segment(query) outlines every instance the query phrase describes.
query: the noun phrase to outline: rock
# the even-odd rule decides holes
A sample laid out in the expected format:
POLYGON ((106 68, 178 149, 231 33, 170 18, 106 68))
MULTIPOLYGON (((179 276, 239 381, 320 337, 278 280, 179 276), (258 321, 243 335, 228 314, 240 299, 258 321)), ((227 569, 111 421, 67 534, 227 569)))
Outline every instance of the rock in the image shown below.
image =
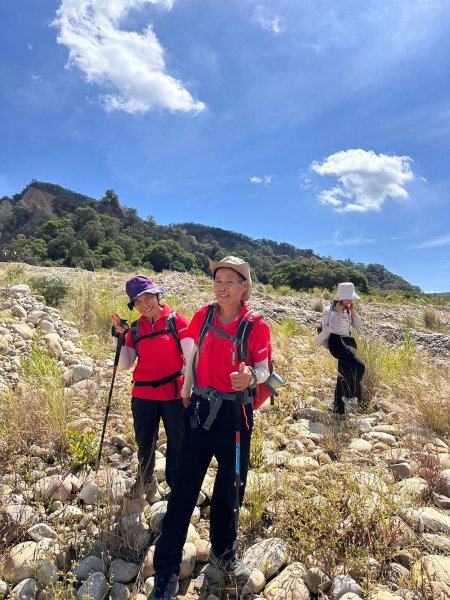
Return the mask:
POLYGON ((322 570, 317 567, 310 567, 307 571, 304 577, 307 586, 312 593, 316 595, 320 592, 325 592, 331 587, 332 581, 322 570))
POLYGON ((15 546, 11 549, 5 560, 3 567, 3 576, 9 583, 17 583, 34 575, 38 551, 37 550, 37 543, 33 541, 26 541, 15 546))
POLYGON ((426 530, 434 533, 441 532, 446 534, 450 534, 450 515, 442 511, 435 508, 428 507, 418 509, 418 512, 423 520, 424 524, 426 530))
POLYGON ((39 542, 44 539, 56 540, 58 536, 55 530, 45 523, 38 523, 29 528, 27 532, 31 539, 35 541, 35 542, 39 542))
POLYGON ((445 469, 442 473, 442 475, 439 483, 439 487, 438 491, 444 495, 450 497, 450 469, 445 469))
POLYGON ((127 600, 131 595, 131 593, 127 586, 119 582, 115 582, 109 591, 109 600, 127 600))
POLYGON ((411 474, 411 468, 409 464, 405 462, 400 463, 395 463, 390 465, 390 469, 392 472, 396 480, 400 480, 410 478, 411 474))
POLYGON ((17 284, 7 288, 7 293, 8 297, 18 298, 23 297, 30 296, 31 294, 31 288, 26 284, 17 284))
POLYGON ((42 330, 46 333, 53 333, 55 330, 55 326, 51 321, 43 319, 40 323, 39 325, 42 330))
POLYGON ((368 454, 372 452, 372 445, 369 441, 359 438, 354 438, 350 443, 348 447, 350 451, 364 454, 368 454))
POLYGON ((264 595, 267 600, 309 600, 310 596, 309 590, 304 581, 303 577, 306 571, 304 565, 298 562, 294 562, 287 567, 268 584, 264 590, 264 595))
POLYGON ((24 323, 19 323, 21 324, 16 324, 12 326, 12 330, 15 332, 18 337, 25 341, 28 341, 32 339, 34 334, 34 330, 26 324, 24 323))
POLYGON ((305 470, 310 469, 315 470, 313 469, 318 469, 320 465, 319 465, 318 461, 314 459, 309 456, 297 456, 289 459, 286 463, 288 467, 292 469, 305 470))
POLYGON ((146 579, 154 575, 155 573, 153 562, 155 548, 154 544, 148 548, 148 549, 145 555, 143 563, 143 578, 146 579))
POLYGON ((179 579, 182 580, 187 578, 191 576, 194 570, 195 565, 197 556, 197 552, 195 544, 190 543, 185 543, 183 548, 182 561, 181 560, 179 579))
POLYGON ((394 445, 397 440, 393 435, 387 433, 374 431, 370 431, 362 435, 363 439, 380 441, 390 446, 394 445))
POLYGON ((414 587, 425 591, 427 596, 436 600, 447 600, 450 596, 450 557, 439 555, 426 555, 415 563, 411 571, 411 582, 414 587))
POLYGON ((8 592, 8 585, 5 581, 1 580, 0 581, 0 600, 4 600, 3 599, 6 595, 8 592))
POLYGON ((125 482, 121 473, 114 469, 107 470, 103 469, 99 469, 96 473, 91 473, 84 483, 80 493, 80 499, 86 504, 92 505, 98 502, 105 502, 107 497, 112 504, 119 504, 123 499, 126 489, 125 482))
POLYGON ((99 572, 93 572, 87 579, 80 587, 76 592, 77 596, 80 600, 84 597, 88 597, 92 600, 103 600, 106 596, 108 592, 109 587, 108 583, 104 574, 99 572))
POLYGON ((33 487, 33 491, 35 495, 36 499, 40 499, 47 503, 54 501, 66 502, 69 497, 72 490, 72 486, 70 480, 60 475, 50 475, 39 480, 33 487))
POLYGON ((409 507, 405 506, 400 508, 398 512, 399 516, 417 533, 423 533, 424 529, 424 522, 419 512, 409 507))
POLYGON ((3 513, 6 519, 12 528, 17 527, 22 527, 29 526, 36 522, 38 516, 34 509, 30 506, 22 504, 9 504, 4 507, 4 510, 0 510, 0 514, 3 513))
POLYGON ((199 539, 194 541, 197 551, 197 560, 200 562, 207 562, 211 548, 211 543, 207 540, 199 539))
POLYGON ((246 596, 248 594, 256 594, 263 590, 266 583, 266 579, 263 573, 258 569, 251 569, 250 576, 247 583, 242 590, 242 596, 246 596))
POLYGON ((35 579, 31 578, 26 578, 16 585, 11 591, 10 597, 15 600, 34 600, 40 591, 42 587, 35 579))
POLYGON ((84 515, 82 510, 78 506, 68 505, 50 515, 52 519, 57 519, 60 523, 67 524, 75 523, 79 522, 83 519, 84 515))
POLYGON ((380 590, 371 594, 368 598, 368 600, 398 600, 399 596, 385 590, 380 590))
POLYGON ((397 491, 402 499, 408 500, 410 499, 419 501, 423 499, 427 496, 429 490, 429 486, 426 480, 418 477, 417 477, 400 480, 396 485, 397 491))
POLYGON ((150 530, 148 524, 142 520, 140 513, 136 513, 124 517, 120 520, 121 526, 126 532, 127 536, 127 544, 135 550, 139 552, 148 546, 151 538, 150 530))
POLYGON ((112 561, 109 571, 109 578, 111 582, 128 583, 134 579, 137 575, 139 571, 139 565, 134 563, 127 562, 121 559, 116 559, 112 561))
POLYGON ((94 556, 88 556, 81 560, 78 566, 73 569, 73 572, 76 579, 80 583, 86 580, 91 574, 95 572, 106 573, 106 566, 101 558, 94 556))
POLYGON ((27 311, 19 304, 15 304, 10 309, 13 316, 15 316, 19 318, 23 318, 27 316, 27 311))
POLYGON ((427 545, 436 550, 450 552, 450 537, 442 534, 424 533, 423 538, 427 545))
POLYGON ((435 505, 439 508, 446 509, 444 510, 449 510, 450 508, 450 497, 439 494, 433 492, 432 497, 432 499, 435 505))
POLYGON ((360 585, 353 579, 347 575, 339 575, 333 579, 331 587, 330 595, 333 600, 337 600, 341 599, 344 594, 348 593, 352 593, 361 597, 363 596, 363 591, 360 585))
POLYGON ((288 557, 288 546, 286 542, 279 538, 268 538, 253 545, 246 550, 242 558, 243 562, 250 570, 256 568, 260 570, 265 575, 266 579, 270 578, 286 564, 288 557))

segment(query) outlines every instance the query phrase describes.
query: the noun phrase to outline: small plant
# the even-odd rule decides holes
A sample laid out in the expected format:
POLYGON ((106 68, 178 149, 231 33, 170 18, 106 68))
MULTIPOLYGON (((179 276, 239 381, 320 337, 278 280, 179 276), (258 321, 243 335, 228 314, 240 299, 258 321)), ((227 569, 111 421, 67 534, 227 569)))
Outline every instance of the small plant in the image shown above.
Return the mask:
POLYGON ((404 336, 404 341, 403 345, 396 347, 392 347, 384 341, 373 339, 358 338, 358 353, 366 367, 366 371, 362 381, 363 391, 363 399, 369 400, 375 396, 378 389, 385 384, 391 385, 394 387, 403 387, 405 378, 410 376, 413 371, 419 366, 419 356, 417 347, 413 342, 411 336, 407 330, 404 336))
POLYGON ((66 279, 62 277, 32 276, 28 281, 33 293, 43 296, 47 305, 55 307, 59 307, 66 297, 70 288, 70 282, 66 279))
POLYGON ((403 326, 407 329, 414 329, 416 326, 416 322, 413 316, 409 315, 405 315, 402 320, 403 326))
POLYGON ((323 312, 323 302, 320 300, 314 303, 312 307, 312 310, 316 312, 321 313, 323 312))
POLYGON ((93 433, 81 433, 76 431, 69 433, 67 440, 68 444, 68 455, 72 465, 73 470, 77 470, 95 465, 97 457, 98 447, 98 441, 97 436, 93 433))
POLYGON ((424 326, 426 328, 433 331, 440 331, 443 329, 443 325, 442 321, 437 313, 433 309, 429 308, 425 308, 422 315, 424 326))
POLYGON ((24 283, 26 278, 26 268, 25 264, 21 263, 9 263, 5 270, 3 281, 5 286, 10 286, 18 284, 24 283))
POLYGON ((134 311, 129 318, 130 312, 127 306, 127 298, 124 292, 119 291, 112 280, 100 287, 92 274, 82 274, 73 282, 65 303, 65 312, 69 318, 75 322, 82 336, 82 341, 89 353, 102 358, 110 354, 112 346, 111 341, 111 322, 110 315, 117 312, 129 319, 129 323, 137 317, 134 311))

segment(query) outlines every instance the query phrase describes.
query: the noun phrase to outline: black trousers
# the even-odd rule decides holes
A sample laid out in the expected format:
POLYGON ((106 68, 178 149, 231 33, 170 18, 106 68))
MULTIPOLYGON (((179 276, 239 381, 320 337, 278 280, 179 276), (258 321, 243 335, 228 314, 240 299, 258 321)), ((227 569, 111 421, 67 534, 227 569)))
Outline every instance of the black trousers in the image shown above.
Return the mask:
POLYGON ((253 411, 251 406, 247 405, 243 408, 232 401, 224 401, 216 418, 209 431, 205 430, 202 426, 209 413, 209 401, 194 395, 184 415, 184 429, 179 452, 174 484, 168 502, 167 512, 163 520, 162 532, 157 541, 154 558, 154 566, 157 573, 164 575, 179 572, 183 549, 191 516, 197 500, 205 474, 213 456, 217 458, 218 466, 211 502, 210 523, 210 537, 212 550, 216 556, 227 560, 234 557, 234 544, 236 539, 235 522, 236 489, 235 482, 236 448, 235 437, 237 422, 237 408, 239 408, 239 425, 241 434, 240 451, 240 480, 239 501, 242 505, 248 471, 251 434, 253 426, 253 411), (197 428, 191 428, 191 417, 195 418, 195 407, 198 401, 200 422, 197 428))
POLYGON ((341 414, 345 414, 345 406, 342 397, 344 396, 350 398, 357 397, 361 402, 361 381, 365 371, 365 365, 355 353, 357 347, 355 339, 352 337, 341 336, 336 334, 330 334, 328 342, 330 352, 338 361, 338 373, 334 399, 334 404, 333 411, 341 414))
POLYGON ((160 419, 162 418, 167 437, 166 466, 166 480, 171 489, 173 484, 176 460, 181 437, 182 417, 184 410, 181 398, 165 401, 149 400, 132 397, 131 404, 134 423, 135 438, 138 447, 139 473, 140 480, 144 483, 150 483, 154 477, 155 457, 155 451, 159 428, 160 419))

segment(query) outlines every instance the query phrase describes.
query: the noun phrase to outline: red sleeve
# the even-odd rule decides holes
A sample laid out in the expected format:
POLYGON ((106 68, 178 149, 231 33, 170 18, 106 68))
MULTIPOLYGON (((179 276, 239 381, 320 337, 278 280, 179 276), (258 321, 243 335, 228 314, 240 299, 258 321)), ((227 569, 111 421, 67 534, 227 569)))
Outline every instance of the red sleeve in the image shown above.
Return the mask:
POLYGON ((199 335, 207 314, 208 306, 206 305, 197 311, 194 315, 189 326, 186 337, 191 337, 196 345, 198 340, 199 335))
POLYGON ((253 328, 250 334, 248 342, 248 348, 254 364, 262 361, 268 358, 271 347, 270 330, 267 324, 261 318, 253 328))
POLYGON ((177 312, 175 315, 175 324, 178 334, 179 339, 181 340, 187 337, 188 337, 188 333, 189 323, 185 316, 180 314, 177 312))

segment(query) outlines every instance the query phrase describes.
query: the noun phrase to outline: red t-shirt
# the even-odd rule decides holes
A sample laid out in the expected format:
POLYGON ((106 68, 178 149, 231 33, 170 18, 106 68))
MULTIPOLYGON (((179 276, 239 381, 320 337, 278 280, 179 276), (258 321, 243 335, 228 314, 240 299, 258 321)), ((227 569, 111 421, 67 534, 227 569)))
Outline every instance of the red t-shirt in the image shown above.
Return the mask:
MULTIPOLYGON (((201 347, 196 358, 196 365, 197 383, 200 388, 211 387, 221 392, 234 393, 231 384, 230 374, 238 370, 239 366, 239 359, 236 346, 229 340, 219 336, 214 330, 209 329, 203 340, 201 347)), ((251 366, 268 358, 270 346, 270 331, 268 326, 261 317, 255 316, 248 317, 256 321, 248 337, 248 348, 246 364, 251 366)), ((197 344, 200 332, 206 318, 208 307, 204 306, 194 314, 186 336, 193 338, 195 344, 197 344)), ((218 319, 218 313, 216 313, 212 324, 230 335, 236 337, 240 321, 249 310, 244 303, 241 312, 233 322, 226 326, 221 325, 218 319)))
MULTIPOLYGON (((183 366, 183 358, 177 343, 171 332, 140 341, 138 345, 139 350, 138 361, 133 373, 133 381, 153 381, 162 379, 180 370, 183 366)), ((183 383, 183 377, 181 374, 177 379, 179 393, 175 396, 175 380, 155 388, 148 386, 137 387, 133 386, 132 395, 138 398, 165 401, 181 397, 181 390, 183 383)), ((146 316, 140 316, 138 320, 139 324, 138 337, 152 333, 167 330, 166 319, 171 311, 168 305, 164 305, 161 315, 154 324, 146 316)), ((180 340, 187 338, 188 322, 184 316, 176 313, 175 318, 175 324, 180 340)), ((135 348, 131 333, 129 330, 126 336, 126 345, 135 348)))

